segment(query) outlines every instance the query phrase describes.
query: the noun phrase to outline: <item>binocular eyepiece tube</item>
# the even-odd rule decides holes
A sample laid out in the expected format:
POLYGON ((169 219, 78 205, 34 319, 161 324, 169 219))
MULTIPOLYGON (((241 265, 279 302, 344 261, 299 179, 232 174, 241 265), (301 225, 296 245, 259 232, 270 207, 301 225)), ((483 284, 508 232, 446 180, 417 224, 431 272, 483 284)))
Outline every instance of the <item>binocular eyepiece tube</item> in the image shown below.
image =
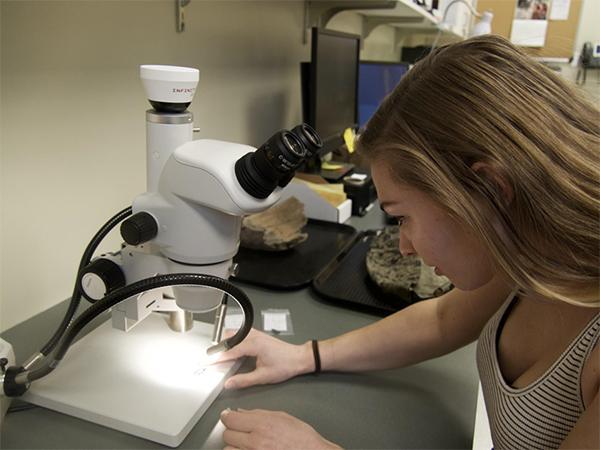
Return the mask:
POLYGON ((284 187, 290 182, 294 175, 295 170, 305 161, 315 155, 322 146, 322 141, 314 129, 306 124, 300 124, 290 131, 282 130, 276 133, 254 152, 248 153, 235 162, 235 173, 239 183, 246 192, 256 198, 262 199, 266 198, 278 187, 284 187))

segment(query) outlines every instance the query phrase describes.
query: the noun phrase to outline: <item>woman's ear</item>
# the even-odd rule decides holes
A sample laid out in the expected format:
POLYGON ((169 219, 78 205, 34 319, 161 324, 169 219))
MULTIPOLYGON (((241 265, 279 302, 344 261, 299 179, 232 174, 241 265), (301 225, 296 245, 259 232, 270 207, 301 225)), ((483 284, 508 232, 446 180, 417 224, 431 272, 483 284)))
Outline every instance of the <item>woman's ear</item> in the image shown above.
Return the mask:
POLYGON ((471 167, 472 170, 477 173, 480 177, 485 178, 497 185, 503 197, 503 199, 506 205, 510 205, 512 203, 514 196, 514 191, 511 184, 500 171, 491 164, 484 162, 475 162, 471 167))

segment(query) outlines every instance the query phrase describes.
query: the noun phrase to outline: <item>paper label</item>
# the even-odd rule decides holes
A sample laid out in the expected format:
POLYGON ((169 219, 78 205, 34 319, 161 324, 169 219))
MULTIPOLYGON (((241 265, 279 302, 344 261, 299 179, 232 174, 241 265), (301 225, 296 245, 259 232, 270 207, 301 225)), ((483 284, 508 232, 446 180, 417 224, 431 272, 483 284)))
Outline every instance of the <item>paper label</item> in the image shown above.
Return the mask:
POLYGON ((287 315, 284 313, 266 313, 263 315, 264 325, 264 331, 270 331, 287 332, 287 315))

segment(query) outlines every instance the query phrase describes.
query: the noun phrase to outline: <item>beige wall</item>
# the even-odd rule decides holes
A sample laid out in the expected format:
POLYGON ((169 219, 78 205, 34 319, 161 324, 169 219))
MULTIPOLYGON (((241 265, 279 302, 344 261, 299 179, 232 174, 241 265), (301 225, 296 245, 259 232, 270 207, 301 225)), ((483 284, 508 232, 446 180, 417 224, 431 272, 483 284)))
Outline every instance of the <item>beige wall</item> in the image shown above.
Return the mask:
MULTIPOLYGON (((187 65, 200 68, 200 83, 191 109, 202 132, 195 137, 208 137, 257 145, 279 128, 292 126, 301 121, 299 63, 309 58, 310 46, 302 44, 304 10, 302 1, 191 1, 186 10, 186 32, 176 34, 173 0, 65 1, 1 0, 0 201, 1 212, 0 229, 0 330, 5 330, 70 296, 79 259, 89 239, 110 216, 127 205, 145 188, 145 132, 144 111, 149 107, 138 79, 138 67, 141 63, 187 65)), ((394 34, 389 27, 379 27, 368 40, 362 58, 367 59, 395 59, 395 50, 389 41, 394 34)), ((332 21, 331 28, 360 33, 360 21, 355 13, 343 13, 332 21)), ((100 250, 118 249, 119 237, 113 235, 100 250)))
POLYGON ((575 41, 574 55, 575 54, 577 58, 585 42, 600 42, 600 29, 597 24, 600 20, 600 0, 583 0, 583 4, 581 10, 581 15, 575 41))

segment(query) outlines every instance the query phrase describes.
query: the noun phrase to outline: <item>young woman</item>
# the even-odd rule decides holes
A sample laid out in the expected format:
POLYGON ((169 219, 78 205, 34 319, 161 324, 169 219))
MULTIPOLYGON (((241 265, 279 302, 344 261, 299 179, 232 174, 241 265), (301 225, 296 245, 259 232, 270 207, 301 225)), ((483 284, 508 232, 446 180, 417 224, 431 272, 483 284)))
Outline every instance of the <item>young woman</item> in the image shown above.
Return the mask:
MULTIPOLYGON (((600 117, 598 111, 562 80, 500 37, 483 36, 440 48, 416 65, 403 79, 371 119, 358 142, 360 152, 369 159, 380 205, 400 223, 400 252, 417 255, 451 280, 456 288, 443 296, 413 305, 370 326, 319 343, 322 370, 360 371, 402 367, 447 353, 478 339, 477 358, 495 449, 600 448, 600 347, 599 244, 600 224, 600 117)), ((336 448, 308 425, 284 413, 259 410, 223 412, 224 440, 232 448, 336 448)), ((256 370, 229 378, 226 388, 278 382, 315 370, 311 342, 296 347, 256 331, 224 357, 257 356, 256 370)))

